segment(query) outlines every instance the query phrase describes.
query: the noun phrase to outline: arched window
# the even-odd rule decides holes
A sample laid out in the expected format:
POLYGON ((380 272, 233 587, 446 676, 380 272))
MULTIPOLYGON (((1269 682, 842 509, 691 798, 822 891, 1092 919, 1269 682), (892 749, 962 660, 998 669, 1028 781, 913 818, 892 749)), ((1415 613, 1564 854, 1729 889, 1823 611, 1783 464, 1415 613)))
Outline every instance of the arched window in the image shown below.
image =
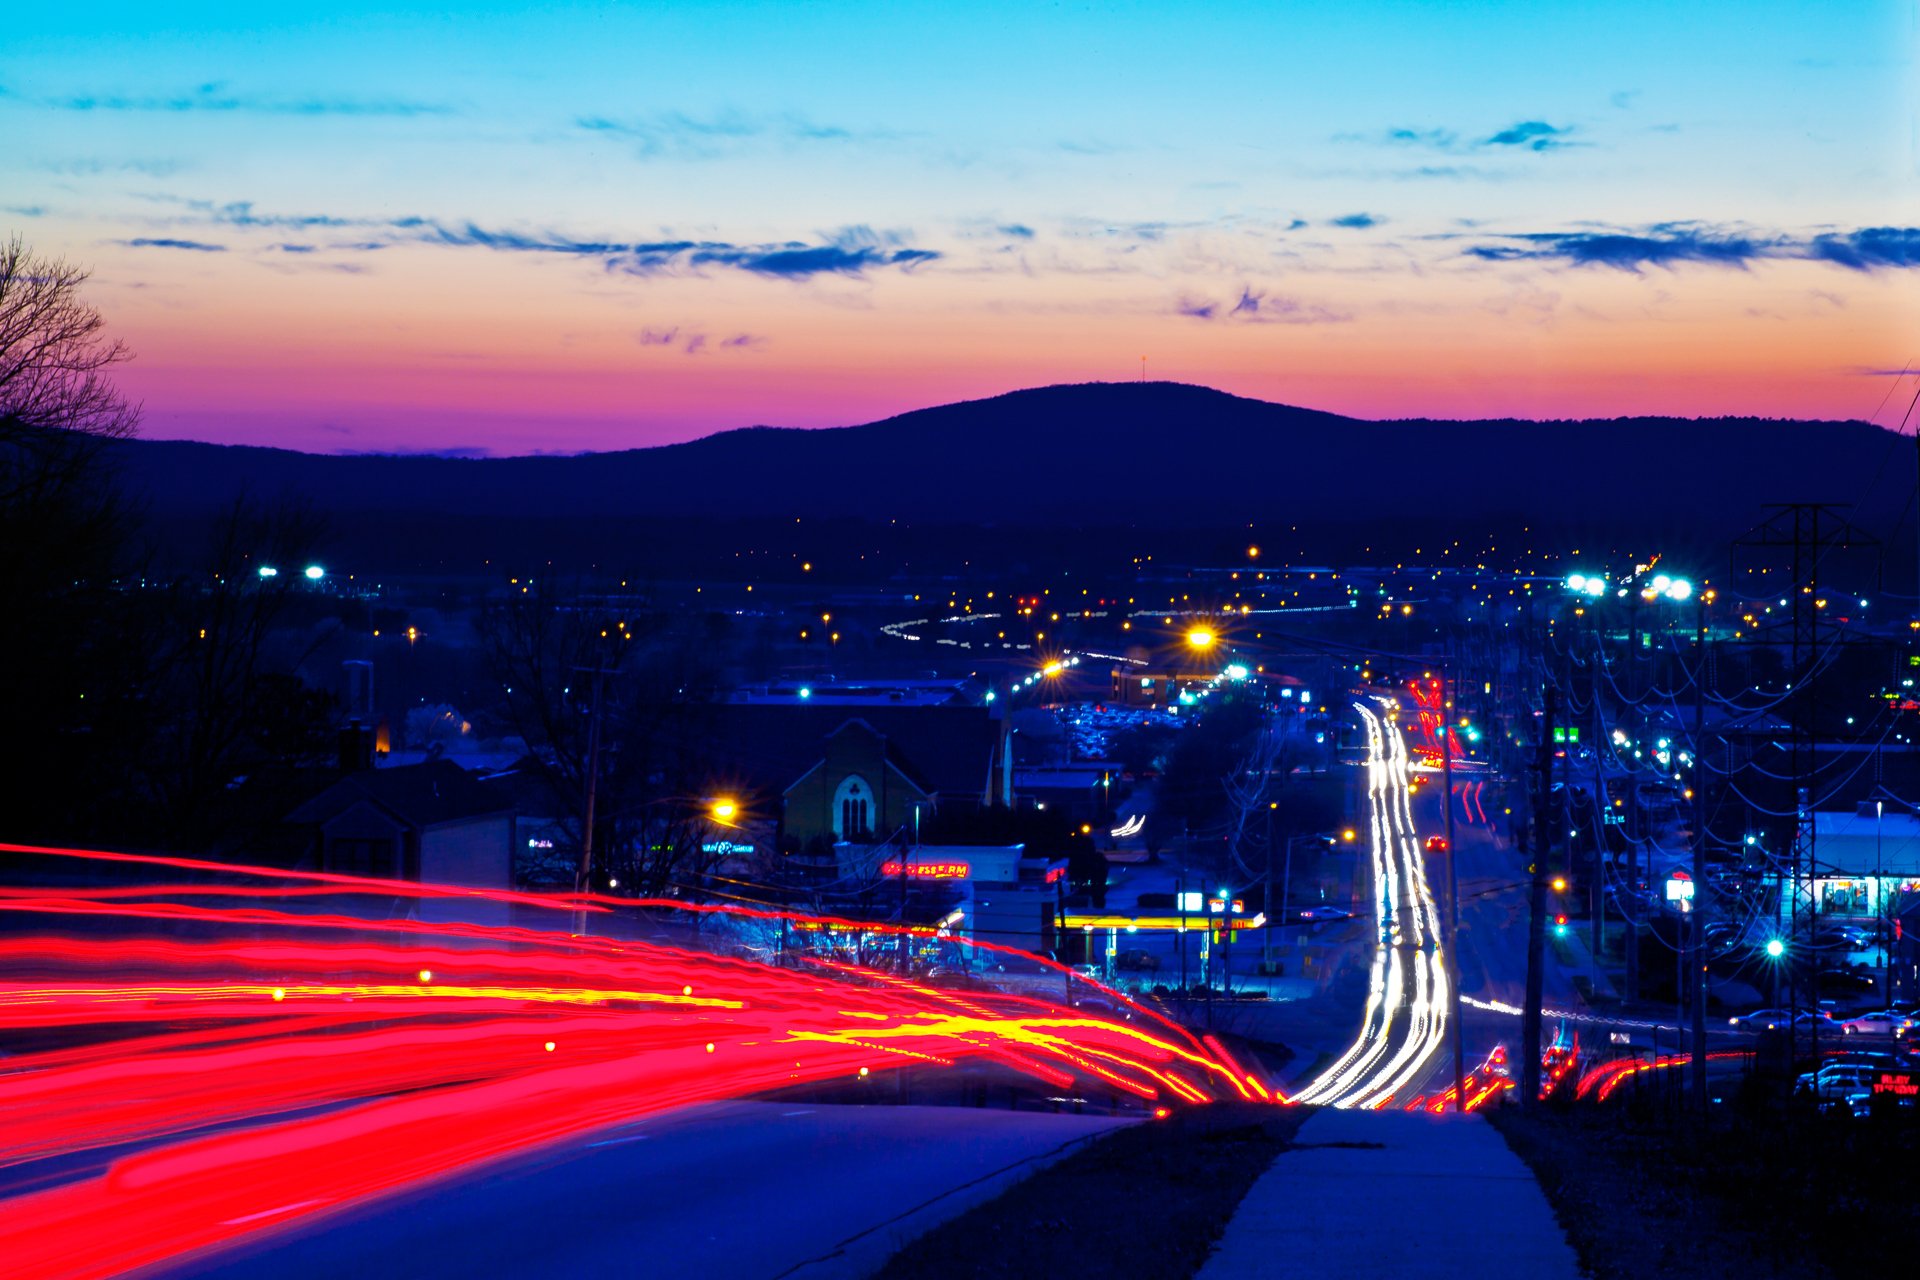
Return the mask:
POLYGON ((836 837, 842 840, 858 840, 870 837, 874 817, 871 791, 865 780, 856 775, 850 775, 842 781, 835 793, 833 805, 833 820, 836 837))

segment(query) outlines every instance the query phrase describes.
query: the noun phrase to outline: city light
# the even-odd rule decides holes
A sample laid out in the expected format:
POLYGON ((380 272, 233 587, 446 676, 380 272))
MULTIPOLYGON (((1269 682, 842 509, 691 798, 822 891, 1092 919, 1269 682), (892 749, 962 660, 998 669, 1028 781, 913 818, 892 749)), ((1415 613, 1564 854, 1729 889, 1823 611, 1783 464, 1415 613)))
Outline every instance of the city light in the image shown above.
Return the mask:
POLYGON ((1212 631, 1202 628, 1196 628, 1189 631, 1186 636, 1186 641, 1190 647, 1203 650, 1211 647, 1216 642, 1216 636, 1212 631))
POLYGON ((1224 674, 1230 681, 1245 681, 1249 675, 1248 667, 1238 664, 1232 664, 1225 668, 1224 674))
POLYGON ((257 573, 261 579, 270 579, 278 576, 279 570, 273 566, 263 565, 258 568, 257 573))
POLYGON ((1786 949, 1784 941, 1776 937, 1768 941, 1765 947, 1766 954, 1769 958, 1778 959, 1784 955, 1786 949))
POLYGON ((306 567, 304 571, 304 577, 310 581, 320 581, 325 575, 325 571, 320 565, 314 564, 306 567))
POLYGON ((736 816, 738 811, 736 803, 730 799, 720 799, 713 803, 711 810, 712 816, 721 823, 731 823, 736 816))

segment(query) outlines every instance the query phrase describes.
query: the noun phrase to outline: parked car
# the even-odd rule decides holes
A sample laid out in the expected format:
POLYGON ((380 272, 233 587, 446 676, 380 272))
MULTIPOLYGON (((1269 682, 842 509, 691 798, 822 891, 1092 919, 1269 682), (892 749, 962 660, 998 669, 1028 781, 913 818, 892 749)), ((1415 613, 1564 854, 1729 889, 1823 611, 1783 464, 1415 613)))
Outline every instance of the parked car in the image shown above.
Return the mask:
POLYGON ((1787 1009, 1765 1008, 1743 1015, 1728 1018, 1728 1026, 1748 1030, 1768 1030, 1786 1028, 1793 1015, 1787 1009))
POLYGON ((1876 1076, 1875 1070, 1868 1066, 1846 1063, 1828 1063, 1815 1072, 1798 1076, 1796 1087, 1800 1092, 1814 1094, 1822 1103, 1847 1101, 1858 1095, 1870 1095, 1876 1076))
POLYGON ((1328 905, 1321 905, 1310 908, 1303 909, 1298 913, 1301 920, 1316 922, 1352 919, 1353 912, 1345 908, 1328 905))
POLYGON ((1913 1028, 1913 1020, 1902 1015, 1886 1011, 1872 1011, 1840 1023, 1843 1034, 1897 1038, 1910 1034, 1913 1028))

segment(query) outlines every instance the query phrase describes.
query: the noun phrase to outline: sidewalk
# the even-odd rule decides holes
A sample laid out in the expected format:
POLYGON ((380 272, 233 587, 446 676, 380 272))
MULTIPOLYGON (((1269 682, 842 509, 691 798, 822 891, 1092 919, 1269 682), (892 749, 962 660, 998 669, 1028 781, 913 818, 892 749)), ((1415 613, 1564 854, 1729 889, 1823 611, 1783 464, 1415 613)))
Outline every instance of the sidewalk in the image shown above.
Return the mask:
POLYGON ((1581 1274, 1574 1255, 1532 1173, 1481 1117, 1328 1110, 1307 1119, 1290 1149, 1252 1186, 1199 1276, 1200 1280, 1236 1280, 1309 1272, 1317 1278, 1412 1276, 1479 1280, 1488 1275, 1545 1280, 1578 1280, 1581 1274))

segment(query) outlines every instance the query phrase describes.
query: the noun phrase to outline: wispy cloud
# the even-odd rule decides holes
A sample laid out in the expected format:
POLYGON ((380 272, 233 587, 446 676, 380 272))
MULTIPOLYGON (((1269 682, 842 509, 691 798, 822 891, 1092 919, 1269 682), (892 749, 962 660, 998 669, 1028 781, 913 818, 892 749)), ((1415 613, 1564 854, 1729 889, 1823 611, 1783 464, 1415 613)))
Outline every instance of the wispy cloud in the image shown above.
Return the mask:
POLYGON ((831 144, 895 139, 898 135, 878 129, 857 130, 845 126, 822 124, 798 113, 756 115, 729 110, 703 116, 673 110, 629 117, 590 115, 578 117, 574 123, 579 130, 630 144, 640 158, 710 159, 751 146, 795 147, 811 144, 831 144))
POLYGON ((209 82, 189 90, 157 93, 83 93, 35 96, 11 94, 6 95, 42 108, 78 112, 247 113, 289 116, 376 116, 405 117, 453 114, 453 107, 444 104, 389 97, 361 98, 314 95, 287 95, 234 91, 222 82, 209 82))
POLYGON ((738 333, 722 338, 714 343, 702 329, 679 326, 643 328, 636 336, 641 346, 673 351, 686 356, 700 356, 710 349, 732 352, 744 351, 764 346, 769 340, 761 335, 738 333))
POLYGON ((1330 219, 1328 225, 1335 227, 1351 229, 1367 229, 1380 224, 1384 220, 1374 215, 1362 211, 1330 219))
POLYGON ((294 248, 284 243, 273 246, 280 252, 367 252, 404 244, 599 259, 608 271, 635 276, 700 273, 709 269, 736 270, 767 278, 802 280, 824 275, 859 276, 878 269, 909 271, 942 258, 940 251, 908 244, 903 235, 856 225, 817 239, 746 243, 721 240, 667 238, 638 240, 578 236, 559 231, 485 227, 474 221, 445 221, 425 217, 371 218, 330 214, 261 212, 249 201, 215 202, 155 194, 146 198, 189 211, 184 223, 306 233, 294 248), (351 238, 323 244, 313 235, 331 230, 354 233, 351 238))
POLYGON ((1521 120, 1480 137, 1470 137, 1453 128, 1433 126, 1400 126, 1373 133, 1344 133, 1335 136, 1335 141, 1366 143, 1398 148, 1421 149, 1452 154, 1521 150, 1543 152, 1581 145, 1575 140, 1576 126, 1558 126, 1542 120, 1521 120))
POLYGON ((1274 294, 1252 285, 1242 285, 1234 300, 1217 302, 1208 298, 1183 295, 1175 304, 1176 314, 1203 321, 1239 324, 1278 324, 1295 325, 1341 323, 1351 320, 1352 316, 1322 305, 1287 296, 1274 294))
POLYGON ((1920 267, 1920 228, 1880 227, 1799 235, 1781 232, 1759 233, 1692 223, 1662 223, 1639 229, 1510 234, 1495 242, 1472 245, 1464 251, 1470 256, 1493 262, 1546 261, 1570 265, 1607 267, 1637 273, 1645 267, 1673 268, 1685 265, 1704 265, 1744 269, 1754 261, 1794 259, 1826 262, 1859 272, 1920 267))
POLYGON ((126 246, 140 248, 159 248, 205 252, 226 252, 227 246, 188 239, 152 237, 131 239, 120 242, 126 246))
POLYGON ((1567 137, 1574 131, 1569 127, 1557 127, 1538 119, 1516 123, 1498 131, 1484 140, 1483 145, 1489 147, 1517 147, 1538 152, 1556 149, 1571 145, 1567 137))

